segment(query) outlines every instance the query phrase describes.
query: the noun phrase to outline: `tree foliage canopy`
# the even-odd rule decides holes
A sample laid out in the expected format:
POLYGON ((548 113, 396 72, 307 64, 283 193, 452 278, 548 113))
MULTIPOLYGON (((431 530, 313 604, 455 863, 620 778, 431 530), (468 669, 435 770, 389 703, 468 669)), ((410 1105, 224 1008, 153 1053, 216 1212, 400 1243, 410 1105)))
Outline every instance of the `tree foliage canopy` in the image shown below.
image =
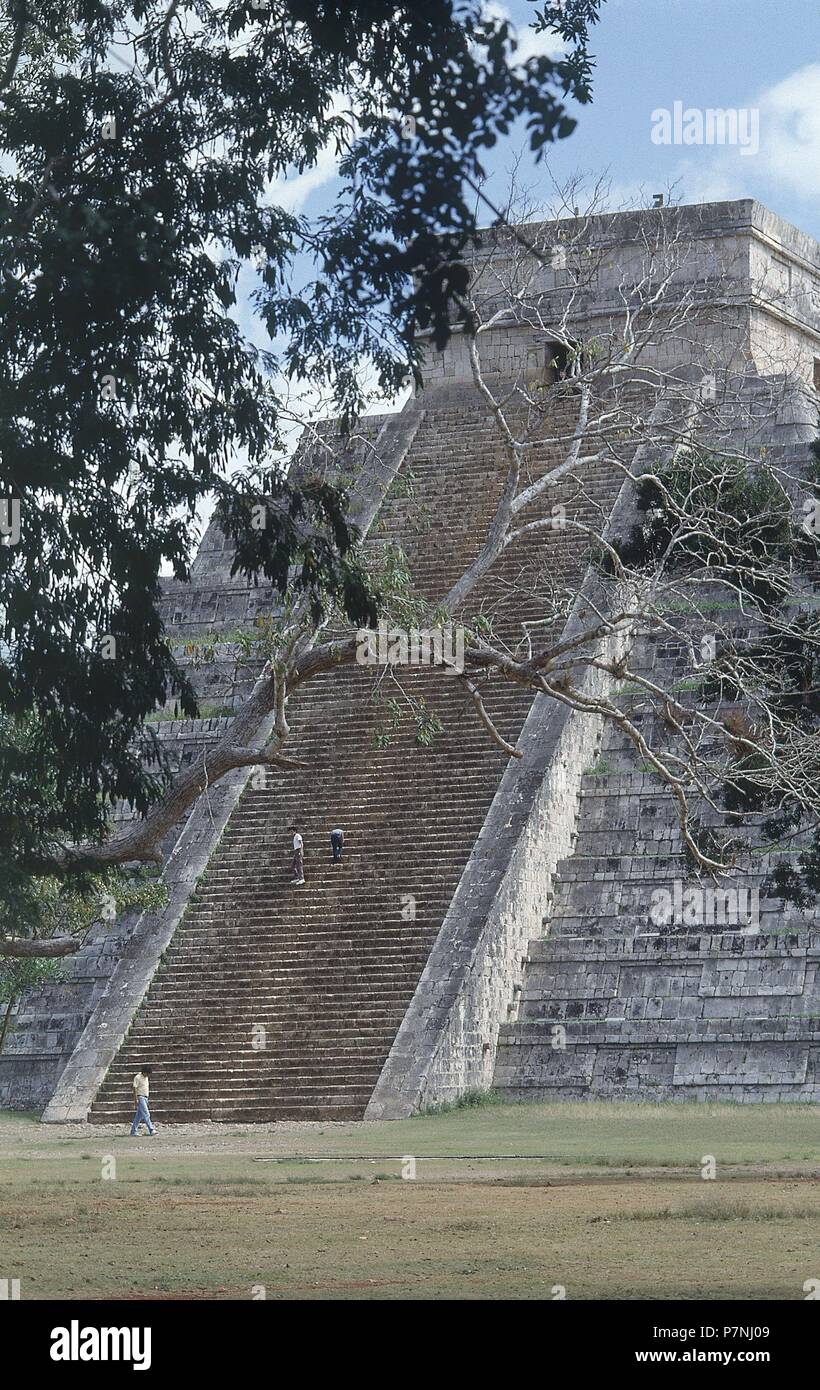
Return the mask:
POLYGON ((388 392, 422 369, 419 328, 445 342, 453 297, 464 287, 461 251, 476 231, 476 197, 488 149, 520 119, 536 152, 572 131, 566 98, 589 101, 591 66, 586 37, 600 0, 578 0, 534 10, 535 24, 564 34, 566 57, 516 62, 509 26, 474 0, 345 3, 293 0, 112 0, 6 0, 0 13, 0 488, 7 521, 19 506, 19 533, 0 552, 0 857, 60 838, 102 834, 111 802, 122 798, 143 813, 158 790, 137 757, 134 740, 143 720, 171 692, 186 715, 195 713, 195 696, 166 643, 157 610, 162 567, 186 577, 200 503, 216 495, 247 572, 304 592, 317 615, 332 598, 356 621, 372 620, 375 606, 356 561, 356 536, 344 526, 344 495, 331 487, 317 494, 285 477, 281 383, 293 378, 329 390, 346 423, 361 409, 365 367, 388 392), (328 148, 340 158, 341 188, 331 209, 313 220, 288 208, 282 179, 311 169, 328 148), (264 476, 279 520, 263 540, 249 536, 246 511, 264 476), (268 351, 255 347, 247 324, 255 317, 271 338, 268 351), (250 299, 239 284, 256 267, 250 299))

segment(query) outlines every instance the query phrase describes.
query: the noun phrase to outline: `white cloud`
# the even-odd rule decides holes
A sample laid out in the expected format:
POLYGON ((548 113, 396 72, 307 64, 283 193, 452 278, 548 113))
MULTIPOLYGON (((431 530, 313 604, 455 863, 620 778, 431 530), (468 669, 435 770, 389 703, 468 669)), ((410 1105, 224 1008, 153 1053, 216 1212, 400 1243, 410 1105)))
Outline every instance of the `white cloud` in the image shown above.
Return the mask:
POLYGON ((744 110, 759 116, 759 148, 753 152, 740 146, 690 145, 685 154, 682 149, 675 163, 658 181, 658 192, 668 183, 673 192, 673 200, 689 203, 722 201, 756 196, 765 203, 774 203, 780 194, 795 194, 807 201, 814 196, 820 177, 820 63, 812 63, 801 68, 761 92, 744 106, 744 110))
POLYGON ((301 211, 311 194, 337 176, 339 159, 336 153, 335 144, 326 146, 320 151, 315 164, 301 173, 274 180, 269 187, 270 194, 277 205, 293 213, 301 211))
POLYGON ((549 31, 538 33, 534 32, 530 27, 523 31, 519 31, 518 38, 518 45, 515 56, 515 63, 520 64, 532 57, 545 56, 552 58, 560 58, 565 52, 565 43, 561 36, 549 31))
POLYGON ((517 40, 518 44, 513 60, 516 65, 523 63, 532 57, 543 56, 554 58, 562 57, 565 52, 565 41, 557 34, 548 30, 537 34, 530 26, 520 30, 514 22, 508 8, 498 0, 488 0, 483 8, 486 18, 508 22, 517 40))
POLYGON ((794 193, 806 200, 813 198, 820 179, 820 64, 814 63, 800 68, 779 82, 765 89, 748 105, 759 112, 759 152, 743 157, 737 147, 699 147, 678 163, 672 177, 685 202, 704 202, 758 196, 764 201, 772 201, 779 192, 794 193))
POLYGON ((766 175, 773 183, 783 185, 805 197, 814 196, 820 177, 820 64, 814 63, 799 69, 780 82, 764 91, 760 101, 761 143, 761 161, 766 175))
POLYGON ((682 161, 676 168, 671 179, 673 198, 689 204, 730 201, 750 196, 748 181, 745 177, 750 160, 739 160, 737 150, 728 155, 724 152, 704 159, 702 163, 694 159, 682 161))
MULTIPOLYGON (((300 212, 311 195, 317 190, 333 180, 338 175, 338 166, 342 156, 337 150, 337 140, 336 135, 320 150, 314 164, 300 173, 294 172, 277 178, 268 185, 268 191, 276 205, 294 213, 300 212)), ((332 117, 346 117, 346 128, 341 134, 350 142, 360 133, 345 93, 338 92, 333 95, 328 114, 332 117)))

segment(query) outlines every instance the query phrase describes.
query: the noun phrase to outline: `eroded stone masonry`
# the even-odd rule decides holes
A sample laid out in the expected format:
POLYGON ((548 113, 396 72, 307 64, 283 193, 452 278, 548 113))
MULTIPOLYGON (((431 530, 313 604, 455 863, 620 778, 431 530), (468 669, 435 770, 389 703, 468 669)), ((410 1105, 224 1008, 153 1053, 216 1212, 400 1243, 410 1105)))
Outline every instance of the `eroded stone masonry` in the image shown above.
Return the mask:
MULTIPOLYGON (((672 803, 615 730, 511 684, 492 682, 485 700, 502 734, 522 750, 516 761, 488 739, 457 681, 424 677, 423 692, 444 728, 430 749, 402 730, 387 745, 378 735, 386 717, 369 668, 355 667, 309 685, 290 711, 294 752, 310 765, 296 773, 236 771, 205 795, 165 846, 169 903, 164 910, 100 927, 58 982, 23 1000, 0 1060, 0 1106, 42 1109, 47 1120, 125 1120, 130 1108, 130 1077, 143 1060, 154 1063, 155 1116, 160 1120, 394 1117, 493 1083, 511 1097, 820 1099, 820 929, 814 918, 761 897, 755 930, 740 912, 697 927, 651 915, 659 890, 690 883, 672 803), (290 887, 287 827, 298 819, 306 842, 307 888, 290 887), (345 866, 331 865, 327 832, 339 823, 346 829, 345 866)), ((733 409, 721 423, 723 447, 767 447, 798 466, 816 432, 820 349, 820 246, 752 201, 595 218, 587 233, 600 255, 596 275, 577 302, 578 336, 605 335, 617 315, 623 283, 639 276, 647 226, 674 217, 688 249, 679 284, 699 287, 701 311, 678 337, 664 337, 656 363, 663 371, 700 372, 732 386, 733 409)), ((422 594, 439 597, 463 570, 493 512, 506 472, 502 442, 486 402, 472 384, 464 337, 456 332, 446 352, 429 354, 426 386, 397 413, 370 418, 346 460, 369 545, 401 544, 422 594)), ((203 718, 183 723, 165 709, 154 728, 178 764, 189 763, 220 733, 255 673, 237 667, 235 634, 272 608, 271 594, 230 577, 230 552, 213 526, 205 537, 189 585, 168 584, 164 602, 168 632, 179 643, 218 637, 219 645, 194 671, 203 718)), ((503 634, 539 612, 518 594, 546 572, 558 586, 582 591, 565 629, 572 631, 594 578, 581 532, 546 526, 512 546, 482 592, 503 634)), ((525 514, 534 520, 559 504, 568 517, 618 533, 629 520, 632 490, 619 471, 600 461, 586 471, 581 492, 569 478, 525 514)), ((508 318, 483 339, 484 369, 495 386, 550 384, 553 346, 544 327, 508 318)), ((533 438, 531 477, 561 462, 556 436, 571 434, 578 406, 573 392, 554 391, 533 438)), ((641 668, 674 681, 683 646, 638 635, 641 668)), ((564 267, 542 272, 556 315, 573 293, 564 267)), ((633 691, 618 692, 637 720, 652 718, 633 691)), ((297 467, 321 454, 322 438, 303 443, 297 467)), ((766 863, 739 887, 759 892, 766 863)), ((588 672, 588 691, 605 676, 588 672)))

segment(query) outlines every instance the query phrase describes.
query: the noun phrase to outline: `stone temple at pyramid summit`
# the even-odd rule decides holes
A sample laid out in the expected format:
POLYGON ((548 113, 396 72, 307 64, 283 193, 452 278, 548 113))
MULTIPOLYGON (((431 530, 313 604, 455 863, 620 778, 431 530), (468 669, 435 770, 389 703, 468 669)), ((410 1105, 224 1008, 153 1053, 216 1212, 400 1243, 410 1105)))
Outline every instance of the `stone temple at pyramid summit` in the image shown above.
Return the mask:
MULTIPOLYGON (((152 1062, 152 1109, 160 1122, 396 1118, 492 1086, 510 1099, 820 1100, 820 922, 762 891, 766 856, 734 886, 738 901, 758 904, 754 927, 745 911, 657 921, 648 909, 659 893, 686 894, 693 881, 674 798, 618 727, 595 712, 595 691, 633 699, 592 666, 577 678, 590 708, 580 709, 497 677, 487 683, 483 701, 502 740, 490 738, 460 682, 441 669, 424 674, 424 699, 441 730, 421 743, 411 720, 383 735, 389 711, 371 666, 356 664, 322 675, 301 689, 288 712, 296 770, 239 768, 207 790, 165 842, 166 907, 98 925, 58 979, 20 999, 0 1056, 0 1107, 40 1111, 47 1122, 130 1120, 132 1074, 152 1062), (289 827, 298 821, 305 843, 305 887, 291 885, 289 827), (345 829, 344 864, 332 864, 327 835, 337 825, 345 829)), ((641 342, 639 367, 619 395, 617 419, 668 420, 687 398, 703 405, 691 429, 706 444, 778 460, 800 472, 817 432, 820 379, 820 245, 751 199, 563 220, 490 241, 475 269, 484 291, 483 330, 476 340, 458 323, 445 350, 427 346, 423 385, 399 411, 367 417, 335 454, 333 422, 305 436, 292 466, 319 467, 330 454, 351 479, 369 547, 401 547, 418 592, 432 602, 448 592, 479 549, 503 488, 508 462, 492 401, 504 397, 508 422, 527 433, 529 478, 559 466, 578 422, 579 394, 567 387, 568 337, 593 356, 643 325, 627 323, 638 292, 645 305, 662 279, 656 260, 660 243, 677 255, 653 333, 641 342), (527 264, 529 235, 554 250, 527 264), (479 342, 484 391, 470 357, 479 342)), ((633 481, 664 447, 635 434, 626 471, 603 448, 523 509, 532 526, 504 551, 473 596, 503 636, 540 621, 537 576, 573 599, 554 632, 573 633, 594 584, 591 531, 618 536, 633 512, 633 481)), ((235 635, 275 608, 270 590, 231 576, 231 548, 211 524, 186 583, 165 582, 162 615, 180 653, 208 639, 208 660, 190 659, 202 717, 185 722, 162 710, 152 725, 174 766, 189 766, 223 733, 255 674, 239 664, 235 635)), ((661 685, 685 668, 687 644, 671 623, 667 633, 635 633, 631 663, 661 685)), ((665 736, 653 709, 634 709, 657 742, 665 736)))

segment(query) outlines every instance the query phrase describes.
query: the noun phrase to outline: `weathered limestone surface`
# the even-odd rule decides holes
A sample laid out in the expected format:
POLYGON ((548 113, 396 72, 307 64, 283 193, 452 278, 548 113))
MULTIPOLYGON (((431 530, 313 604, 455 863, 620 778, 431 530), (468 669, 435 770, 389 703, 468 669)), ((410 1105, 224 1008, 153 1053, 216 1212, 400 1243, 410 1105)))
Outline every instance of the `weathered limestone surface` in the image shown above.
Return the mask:
MULTIPOLYGON (((227 775, 196 804, 162 874, 169 893, 167 905, 161 913, 143 913, 119 958, 106 987, 59 1080, 41 1118, 51 1122, 85 1121, 91 1103, 123 1039, 183 915, 189 899, 229 819, 249 775, 249 769, 237 769, 227 775)), ((269 733, 270 719, 259 736, 269 733)))
MULTIPOLYGON (((820 248, 815 240, 750 198, 731 201, 563 220, 560 226, 569 243, 580 230, 598 258, 592 282, 579 293, 565 270, 542 266, 535 284, 553 300, 556 320, 565 304, 572 302, 572 320, 578 324, 579 335, 607 337, 622 308, 621 283, 640 276, 645 249, 660 224, 668 228, 667 237, 685 247, 672 283, 682 293, 695 282, 714 285, 716 303, 703 323, 688 323, 680 338, 662 341, 654 358, 666 370, 711 356, 717 368, 741 371, 750 362, 761 376, 793 371, 811 387, 815 360, 820 356, 820 248)), ((544 330, 512 323, 512 318, 486 335, 482 350, 486 367, 508 377, 544 364, 549 351, 544 330)), ((427 367, 429 381, 469 380, 470 367, 466 340, 458 333, 444 352, 430 354, 427 367)), ((503 280, 503 257, 498 254, 499 280, 503 280)))

